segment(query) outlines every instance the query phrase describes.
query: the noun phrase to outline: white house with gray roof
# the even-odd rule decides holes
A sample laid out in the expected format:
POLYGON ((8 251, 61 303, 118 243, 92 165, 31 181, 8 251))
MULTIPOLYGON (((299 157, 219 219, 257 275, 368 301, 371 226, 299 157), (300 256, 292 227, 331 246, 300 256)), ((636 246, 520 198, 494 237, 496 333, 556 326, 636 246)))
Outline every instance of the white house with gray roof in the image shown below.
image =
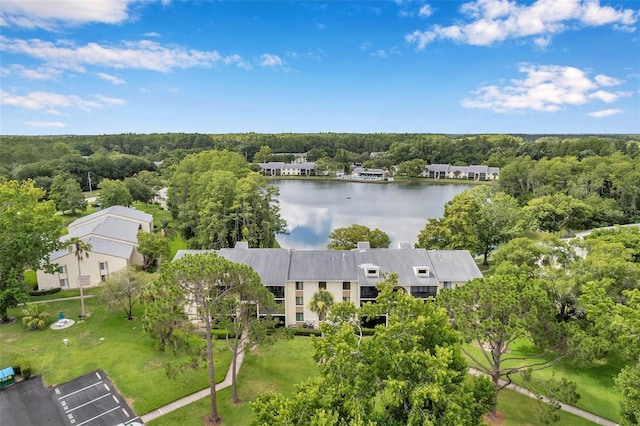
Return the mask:
POLYGON ((482 165, 456 166, 452 166, 448 164, 431 164, 426 166, 426 171, 422 174, 426 177, 436 179, 441 179, 445 178, 454 179, 460 179, 480 181, 498 180, 501 168, 482 165))
POLYGON ((153 217, 149 214, 130 208, 119 206, 113 206, 76 220, 68 226, 68 234, 59 238, 63 243, 72 238, 77 237, 91 246, 89 256, 81 260, 79 272, 75 253, 70 252, 66 247, 50 254, 51 261, 59 265, 58 271, 51 274, 41 270, 37 270, 38 285, 39 289, 61 288, 63 289, 78 288, 78 278, 81 271, 83 287, 89 287, 98 285, 107 278, 109 274, 118 271, 131 265, 142 265, 143 257, 137 250, 138 241, 137 236, 138 232, 151 232, 153 228, 153 217))
POLYGON ((248 248, 246 243, 239 243, 236 248, 216 250, 180 250, 174 260, 186 255, 213 251, 228 260, 251 266, 261 278, 262 282, 274 294, 276 301, 285 308, 281 316, 284 323, 288 325, 319 322, 317 314, 309 309, 309 303, 314 294, 321 289, 328 290, 336 301, 352 301, 357 307, 377 297, 376 285, 392 272, 398 274, 398 287, 418 298, 428 299, 436 296, 440 290, 461 285, 482 275, 470 253, 463 250, 429 250, 412 248, 406 243, 394 249, 371 249, 368 243, 360 243, 358 248, 350 251, 322 250, 264 249, 248 248))

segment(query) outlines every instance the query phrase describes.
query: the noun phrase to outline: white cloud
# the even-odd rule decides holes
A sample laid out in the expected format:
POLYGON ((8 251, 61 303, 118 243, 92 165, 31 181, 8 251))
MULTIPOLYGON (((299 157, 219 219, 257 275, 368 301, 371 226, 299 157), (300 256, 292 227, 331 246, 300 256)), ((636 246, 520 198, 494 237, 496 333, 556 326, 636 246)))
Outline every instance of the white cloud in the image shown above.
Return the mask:
POLYGON ((234 54, 235 55, 230 55, 224 58, 223 61, 226 65, 229 65, 234 64, 241 69, 250 70, 252 69, 252 66, 241 57, 240 55, 234 54))
POLYGON ((566 31, 578 25, 589 26, 614 25, 615 29, 633 30, 632 26, 637 22, 640 13, 631 9, 616 9, 609 6, 601 6, 598 0, 537 0, 530 4, 520 4, 514 0, 477 0, 460 6, 460 10, 467 19, 459 24, 443 27, 435 25, 426 31, 417 30, 405 36, 405 40, 423 50, 427 44, 437 39, 452 40, 471 45, 489 46, 509 39, 532 38, 537 47, 546 47, 551 41, 552 35, 566 31))
POLYGON ((102 95, 94 95, 93 97, 98 100, 104 104, 117 105, 124 105, 126 104, 126 100, 119 98, 115 98, 109 97, 102 95))
POLYGON ((602 110, 594 112, 588 113, 589 116, 596 118, 602 118, 610 116, 621 113, 624 111, 621 109, 604 109, 606 110, 602 110))
POLYGON ((282 66, 285 64, 284 63, 281 58, 277 55, 273 54, 262 54, 261 57, 260 65, 263 66, 268 66, 273 67, 282 66))
POLYGON ((44 110, 47 114, 61 115, 59 108, 75 108, 89 112, 96 108, 100 108, 107 104, 117 105, 122 104, 119 100, 98 95, 94 96, 96 100, 83 99, 75 95, 65 95, 51 92, 41 91, 31 92, 25 95, 18 95, 0 90, 0 104, 36 111, 44 110))
POLYGON ((423 5, 419 10, 418 14, 422 17, 428 17, 432 15, 433 14, 433 10, 431 6, 427 4, 425 5, 423 5))
POLYGON ((27 121, 22 124, 33 127, 52 127, 57 128, 66 127, 67 124, 62 122, 46 122, 36 121, 27 121))
POLYGON ((158 38, 162 36, 159 33, 155 32, 151 31, 153 32, 149 32, 142 34, 145 37, 147 37, 158 38))
POLYGON ((612 86, 619 85, 623 83, 623 81, 612 77, 601 74, 594 76, 596 82, 600 85, 603 86, 612 86))
POLYGON ((592 100, 597 100, 609 103, 613 102, 622 96, 630 96, 629 92, 620 92, 614 93, 603 90, 599 87, 602 81, 610 82, 616 79, 604 79, 596 77, 592 81, 585 72, 575 67, 551 65, 537 66, 525 64, 520 67, 519 71, 527 75, 522 79, 513 79, 503 86, 492 85, 481 87, 474 92, 472 97, 463 99, 461 102, 464 107, 487 109, 502 113, 529 110, 551 112, 556 111, 568 105, 580 105, 588 103, 592 100))
POLYGON ((97 76, 102 79, 112 83, 113 84, 118 85, 126 83, 123 79, 119 78, 119 77, 104 73, 97 73, 97 76))
POLYGON ((174 68, 206 67, 210 66, 221 59, 221 55, 216 51, 201 51, 175 46, 163 46, 156 42, 147 40, 131 42, 125 42, 118 46, 89 43, 85 45, 77 45, 71 41, 59 40, 54 43, 37 39, 24 40, 20 39, 11 39, 0 35, 0 51, 17 54, 23 54, 43 61, 51 66, 85 72, 85 66, 99 66, 120 69, 142 69, 167 72, 174 68))
POLYGON ((12 0, 3 0, 0 15, 0 26, 16 26, 28 28, 41 28, 49 30, 57 28, 60 24, 73 25, 80 25, 92 22, 111 24, 117 24, 130 18, 129 5, 138 0, 12 0))
POLYGON ((370 53, 370 56, 378 57, 382 58, 386 58, 388 57, 388 53, 383 49, 379 49, 375 51, 370 53))
POLYGON ((39 67, 35 69, 31 69, 19 64, 13 64, 6 68, 2 68, 2 76, 8 76, 14 74, 19 76, 22 78, 30 80, 55 80, 61 73, 61 71, 54 68, 39 67))

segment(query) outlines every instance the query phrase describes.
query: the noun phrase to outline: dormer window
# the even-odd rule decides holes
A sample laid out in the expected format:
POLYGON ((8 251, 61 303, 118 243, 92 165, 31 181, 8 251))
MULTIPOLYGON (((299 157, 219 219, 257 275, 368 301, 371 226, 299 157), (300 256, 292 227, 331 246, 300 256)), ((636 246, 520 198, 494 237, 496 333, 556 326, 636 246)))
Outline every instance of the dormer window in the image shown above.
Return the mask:
POLYGON ((418 266, 414 267, 414 272, 417 277, 429 277, 430 272, 430 268, 427 266, 418 266))
POLYGON ((380 276, 380 270, 379 266, 372 264, 361 264, 363 265, 359 265, 364 269, 365 273, 365 276, 369 278, 376 278, 380 276))

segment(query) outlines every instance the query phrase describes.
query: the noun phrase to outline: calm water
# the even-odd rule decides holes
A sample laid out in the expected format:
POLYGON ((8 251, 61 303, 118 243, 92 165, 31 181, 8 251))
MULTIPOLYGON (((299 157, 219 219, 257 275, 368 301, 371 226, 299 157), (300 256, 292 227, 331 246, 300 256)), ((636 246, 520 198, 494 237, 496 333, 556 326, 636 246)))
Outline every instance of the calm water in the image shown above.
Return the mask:
POLYGON ((447 185, 394 183, 384 184, 326 181, 277 180, 270 182, 280 189, 280 203, 281 215, 287 222, 289 235, 278 235, 277 240, 283 248, 306 249, 324 249, 328 243, 328 235, 333 229, 347 227, 357 223, 373 229, 378 228, 389 235, 392 248, 402 241, 415 243, 420 232, 424 227, 429 217, 440 218, 444 211, 444 204, 457 194, 472 187, 472 185, 447 185))

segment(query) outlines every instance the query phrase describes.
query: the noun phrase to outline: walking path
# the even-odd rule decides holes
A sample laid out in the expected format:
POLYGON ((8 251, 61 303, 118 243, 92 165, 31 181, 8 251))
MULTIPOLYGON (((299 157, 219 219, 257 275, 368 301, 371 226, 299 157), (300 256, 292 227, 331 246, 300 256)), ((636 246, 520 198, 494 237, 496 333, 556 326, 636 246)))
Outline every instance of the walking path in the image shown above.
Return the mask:
MULTIPOLYGON (((567 404, 560 403, 560 409, 567 412, 583 418, 599 425, 608 426, 618 426, 618 424, 607 419, 598 416, 594 414, 567 404)), ((527 389, 512 383, 506 386, 508 388, 523 395, 530 397, 537 400, 539 397, 527 389)), ((469 370, 470 374, 477 375, 485 374, 475 369, 471 368, 469 370)), ((499 385, 505 385, 507 381, 500 380, 499 385)), ((542 402, 549 402, 549 399, 543 397, 542 402)))
MULTIPOLYGON (((146 423, 159 417, 210 395, 210 387, 202 390, 175 401, 139 417, 146 423)), ((618 426, 618 424, 589 412, 570 405, 560 403, 560 409, 588 420, 596 424, 604 426, 618 426)), ((512 383, 506 387, 525 396, 537 399, 537 395, 522 387, 512 383)), ((226 374, 225 379, 221 382, 216 384, 216 391, 231 386, 232 368, 231 364, 226 374)), ((44 303, 53 301, 70 300, 80 299, 79 295, 78 297, 73 297, 32 302, 27 303, 44 303)), ((244 358, 244 351, 241 351, 238 356, 237 363, 237 370, 239 371, 244 358)), ((470 374, 478 375, 483 374, 479 371, 471 368, 469 370, 470 374)), ((507 383, 501 380, 499 384, 503 385, 507 383)), ((85 297, 93 297, 93 295, 86 295, 85 297)), ((549 400, 543 398, 544 403, 549 400)))
MULTIPOLYGON (((141 416, 140 417, 144 424, 146 423, 170 412, 171 412, 210 395, 210 388, 207 388, 200 391, 180 399, 141 416)), ((215 389, 218 391, 227 387, 231 386, 233 365, 230 366, 223 381, 216 384, 215 389)), ((244 358, 244 351, 242 351, 238 354, 237 363, 237 369, 239 370, 244 358)))

